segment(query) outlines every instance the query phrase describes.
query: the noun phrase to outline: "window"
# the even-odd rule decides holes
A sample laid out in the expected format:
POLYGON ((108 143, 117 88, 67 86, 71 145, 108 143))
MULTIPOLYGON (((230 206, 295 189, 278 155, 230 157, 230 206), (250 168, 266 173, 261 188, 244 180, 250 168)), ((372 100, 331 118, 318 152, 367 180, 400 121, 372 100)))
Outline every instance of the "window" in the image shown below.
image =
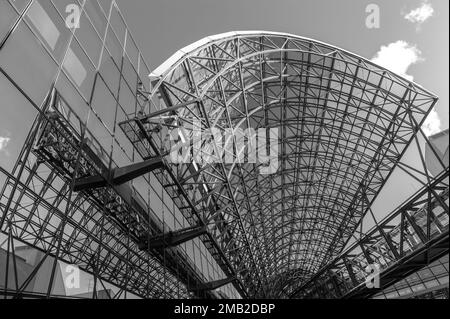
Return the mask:
POLYGON ((88 56, 96 68, 98 66, 102 45, 102 41, 96 31, 93 27, 91 23, 88 19, 85 13, 83 13, 80 19, 80 28, 76 29, 75 35, 81 45, 86 51, 88 56))
POLYGON ((131 63, 127 57, 124 57, 123 67, 122 72, 123 76, 126 80, 131 89, 135 92, 136 88, 138 76, 134 68, 131 63))
POLYGON ((134 40, 128 32, 126 44, 126 51, 127 55, 132 63, 135 69, 137 70, 138 66, 138 59, 139 51, 134 41, 134 40))
POLYGON ((117 103, 115 99, 111 94, 109 90, 106 85, 100 77, 98 77, 96 83, 94 95, 92 103, 92 107, 102 121, 107 127, 111 133, 114 131, 114 125, 117 103))
MULTIPOLYGON (((70 107, 71 110, 79 117, 81 122, 85 124, 88 117, 89 108, 85 100, 78 92, 70 81, 64 73, 61 73, 56 83, 56 88, 60 94, 70 107)), ((80 128, 77 122, 70 121, 81 134, 80 128)))
POLYGON ((87 74, 86 70, 81 62, 75 54, 71 48, 70 47, 66 55, 66 58, 63 65, 65 69, 66 69, 68 73, 78 86, 81 86, 87 74))
POLYGON ((68 40, 70 37, 70 31, 65 26, 64 22, 59 14, 51 4, 49 1, 34 1, 33 3, 27 12, 26 17, 30 24, 43 41, 44 45, 48 48, 56 60, 60 62, 67 46, 68 40))
POLYGON ((125 33, 126 29, 125 24, 118 10, 117 11, 117 7, 113 7, 111 14, 110 23, 111 24, 118 39, 121 44, 123 45, 125 40, 125 33))
MULTIPOLYGON (((12 0, 14 1, 9 1, 15 6, 19 13, 23 11, 24 10, 26 6, 31 0, 12 0)), ((8 2, 6 1, 1 1, 4 2, 8 2)))
POLYGON ((25 141, 28 131, 23 128, 31 126, 37 114, 37 110, 33 107, 21 93, 14 88, 10 81, 0 74, 0 96, 2 97, 2 101, 0 121, 0 166, 10 171, 11 171, 25 141), (20 122, 20 126, 16 124, 20 122))
MULTIPOLYGON (((101 38, 104 38, 107 22, 106 18, 105 16, 97 1, 93 0, 89 1, 86 1, 84 8, 84 10, 90 18, 90 19, 101 38)), ((108 14, 108 12, 105 13, 108 14)))
POLYGON ((102 62, 100 70, 100 73, 105 82, 109 88, 113 93, 114 96, 117 96, 119 87, 120 74, 119 71, 114 63, 113 59, 111 57, 108 52, 104 51, 103 53, 102 62))
POLYGON ((103 162, 107 167, 109 164, 109 156, 112 142, 112 138, 110 134, 98 117, 93 114, 90 115, 87 127, 90 134, 87 134, 89 147, 93 148, 92 149, 103 162))
POLYGON ((57 69, 56 64, 31 32, 24 22, 22 21, 15 32, 9 38, 1 52, 0 59, 0 65, 11 77, 30 97, 36 104, 40 105, 43 101, 54 79, 57 69))
POLYGON ((74 39, 72 42, 64 60, 63 65, 64 69, 72 79, 79 88, 82 94, 87 101, 89 101, 91 94, 94 80, 95 70, 92 64, 76 40, 74 39))
POLYGON ((135 112, 135 108, 136 104, 135 101, 135 97, 124 80, 122 78, 121 87, 121 88, 119 96, 119 101, 122 107, 125 111, 127 115, 131 115, 132 118, 134 116, 132 116, 135 112))
POLYGON ((119 69, 120 69, 121 65, 121 61, 122 57, 123 49, 112 29, 111 26, 108 29, 106 40, 106 44, 107 48, 116 64, 119 69))
POLYGON ((104 10, 106 16, 108 16, 110 11, 112 0, 100 0, 98 1, 101 6, 103 8, 103 12, 104 10))
POLYGON ((34 2, 28 11, 27 15, 33 24, 44 39, 50 47, 54 50, 59 37, 60 33, 46 12, 38 2, 34 0, 34 2))
POLYGON ((4 38, 9 31, 13 24, 16 20, 17 18, 17 14, 11 6, 7 1, 0 1, 0 43, 4 38))

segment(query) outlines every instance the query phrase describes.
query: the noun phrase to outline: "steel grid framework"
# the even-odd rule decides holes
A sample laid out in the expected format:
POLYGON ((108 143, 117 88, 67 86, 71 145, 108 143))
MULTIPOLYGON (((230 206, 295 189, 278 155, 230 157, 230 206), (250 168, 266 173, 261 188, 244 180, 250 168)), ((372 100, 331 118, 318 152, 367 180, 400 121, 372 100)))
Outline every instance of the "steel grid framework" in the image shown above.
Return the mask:
POLYGON ((64 118, 67 105, 58 94, 56 90, 52 89, 47 99, 46 105, 34 123, 16 166, 17 177, 1 168, 1 172, 7 179, 3 187, 0 207, 3 212, 0 221, 1 228, 8 236, 5 286, 0 289, 5 296, 11 294, 17 297, 40 295, 51 297, 54 281, 56 262, 60 260, 77 266, 88 273, 93 274, 95 279, 94 299, 98 290, 106 290, 105 283, 112 284, 120 289, 109 298, 119 298, 128 292, 144 298, 160 298, 189 297, 190 293, 182 282, 201 282, 198 274, 194 273, 189 264, 178 264, 178 269, 171 268, 179 252, 154 250, 152 256, 138 247, 138 238, 142 233, 160 234, 163 227, 150 217, 149 208, 136 192, 110 186, 74 192, 76 178, 103 174, 108 170, 93 151, 96 141, 86 139, 78 134, 64 118), (18 276, 14 251, 13 238, 42 251, 44 255, 31 273, 24 277, 18 276), (51 259, 53 263, 52 275, 46 292, 27 291, 28 286, 46 260, 51 259), (8 273, 14 278, 13 285, 8 287, 8 273))
MULTIPOLYGON (((210 283, 187 262, 188 258, 175 248, 153 249, 142 244, 141 236, 162 236, 164 227, 151 217, 149 205, 131 189, 125 190, 105 179, 102 186, 73 191, 78 178, 103 175, 111 171, 111 167, 104 167, 95 152, 98 142, 85 139, 83 123, 75 130, 67 119, 67 107, 54 88, 49 94, 46 103, 31 129, 13 174, 2 169, 0 173, 7 177, 0 199, 1 219, 0 229, 8 235, 8 271, 14 274, 14 286, 1 288, 4 295, 25 296, 52 296, 53 274, 46 293, 30 293, 26 288, 45 258, 54 258, 53 271, 58 260, 76 264, 99 280, 97 284, 110 283, 121 289, 114 298, 128 291, 145 298, 201 296, 216 297, 210 290, 218 284, 231 282, 243 297, 291 297, 340 254, 351 238, 361 239, 364 235, 358 227, 395 167, 399 167, 413 175, 431 177, 416 171, 401 161, 406 150, 414 140, 437 98, 419 86, 346 51, 315 41, 290 35, 259 32, 217 36, 192 47, 170 63, 154 80, 152 92, 138 92, 138 96, 147 103, 136 118, 119 124, 142 159, 162 158, 164 167, 155 168, 154 173, 192 227, 207 230, 198 235, 227 277, 218 283, 210 283), (171 148, 166 136, 172 128, 183 128, 190 139, 194 123, 200 123, 200 129, 279 128, 279 138, 269 142, 278 146, 279 169, 273 174, 260 174, 259 168, 265 163, 245 163, 233 152, 233 163, 221 161, 210 163, 172 163, 166 152, 171 148), (19 240, 43 251, 46 255, 35 271, 21 283, 16 273, 13 240, 19 240)), ((439 201, 441 194, 429 191, 430 196, 439 201)), ((202 152, 211 153, 210 146, 202 145, 202 152)), ((213 148, 218 149, 217 141, 213 140, 213 148)), ((448 217, 448 203, 443 206, 448 217)))
POLYGON ((447 289, 449 277, 448 278, 449 266, 449 256, 447 253, 446 255, 427 266, 422 268, 421 270, 411 275, 378 293, 373 296, 374 299, 380 299, 399 298, 403 299, 412 298, 418 298, 432 291, 444 289, 447 289))
MULTIPOLYGON (((251 297, 281 297, 279 284, 298 287, 340 253, 348 241, 358 231, 357 226, 371 206, 393 169, 398 164, 437 98, 422 88, 362 58, 328 45, 311 40, 284 34, 239 32, 204 39, 180 51, 153 75, 153 88, 149 98, 149 106, 135 119, 119 124, 143 158, 166 155, 172 146, 166 137, 174 127, 183 129, 186 140, 194 139, 194 128, 207 132, 213 127, 222 130, 279 128, 280 138, 274 142, 278 147, 279 167, 275 174, 261 175, 258 169, 263 163, 243 163, 235 150, 232 164, 222 160, 205 163, 167 163, 167 169, 158 176, 186 218, 194 223, 205 223, 237 276, 237 284, 244 286, 251 297)), ((221 146, 213 136, 196 150, 212 156, 221 146)))
POLYGON ((366 284, 367 274, 366 267, 375 264, 380 267, 380 288, 385 289, 399 280, 420 269, 447 254, 449 250, 449 167, 430 183, 426 185, 396 210, 331 263, 317 273, 305 284, 296 291, 287 292, 291 297, 308 298, 368 298, 378 293, 380 289, 368 288, 366 284))

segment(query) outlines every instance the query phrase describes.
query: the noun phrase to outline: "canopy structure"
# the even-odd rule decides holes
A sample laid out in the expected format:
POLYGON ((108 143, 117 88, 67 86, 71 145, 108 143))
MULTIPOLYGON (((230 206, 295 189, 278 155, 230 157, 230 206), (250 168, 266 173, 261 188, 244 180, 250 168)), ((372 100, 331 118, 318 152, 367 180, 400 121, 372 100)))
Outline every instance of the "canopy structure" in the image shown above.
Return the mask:
MULTIPOLYGON (((226 33, 205 38, 177 52, 150 75, 152 84, 148 107, 143 110, 135 122, 123 123, 122 128, 137 146, 139 134, 130 134, 137 122, 167 161, 167 168, 177 180, 177 186, 166 184, 166 188, 174 187, 173 194, 183 194, 185 198, 179 200, 179 209, 193 224, 204 223, 219 247, 238 283, 252 297, 284 297, 304 283, 342 251, 352 236, 358 231, 360 223, 436 101, 436 96, 417 85, 361 57, 330 45, 294 35, 260 31, 226 33), (170 142, 167 137, 175 129, 181 129, 184 141, 193 139, 196 129, 206 132, 214 128, 222 132, 251 129, 267 131, 269 148, 278 165, 270 173, 262 174, 260 169, 268 163, 243 161, 237 150, 231 152, 232 160, 174 162, 170 160, 170 142), (270 138, 269 130, 276 128, 277 138, 270 138)), ((202 142, 197 151, 211 155, 222 146, 215 136, 202 142)), ((142 144, 136 147, 145 159, 151 155, 142 144)))

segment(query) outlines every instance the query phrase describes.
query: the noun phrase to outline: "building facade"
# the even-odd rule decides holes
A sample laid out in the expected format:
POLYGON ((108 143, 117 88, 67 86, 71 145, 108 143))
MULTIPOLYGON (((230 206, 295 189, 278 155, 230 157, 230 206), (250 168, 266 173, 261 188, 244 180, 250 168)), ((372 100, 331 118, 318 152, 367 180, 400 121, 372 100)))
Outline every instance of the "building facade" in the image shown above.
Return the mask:
MULTIPOLYGON (((261 31, 234 32, 208 37, 179 51, 154 71, 149 69, 114 0, 8 0, 0 2, 0 92, 1 100, 0 133, 0 230, 1 256, 0 289, 5 296, 51 296, 133 298, 211 298, 302 297, 301 288, 315 296, 323 296, 320 273, 350 246, 363 220, 395 168, 401 164, 407 148, 418 140, 421 125, 438 99, 423 88, 350 52, 310 39, 287 34, 261 31), (219 132, 262 128, 268 154, 276 155, 266 161, 245 162, 236 149, 229 150, 230 162, 216 157, 219 143, 211 135, 190 152, 209 153, 208 161, 172 162, 174 142, 194 140, 195 127, 204 133, 214 128, 219 132), (80 269, 78 285, 67 286, 74 274, 71 264, 80 269), (274 139, 267 132, 271 128, 278 130, 274 139), (13 266, 21 264, 19 273, 13 266)), ((419 236, 425 245, 448 235, 448 149, 446 165, 437 159, 436 183, 427 182, 428 171, 418 177, 426 193, 443 209, 423 225, 440 231, 419 236)), ((399 242, 383 241, 362 256, 363 264, 375 258, 383 259, 383 271, 397 265, 407 253, 420 253, 422 244, 394 253, 403 244, 403 236, 416 236, 419 231, 413 221, 408 227, 392 227, 399 242)), ((323 281, 338 280, 339 292, 354 291, 365 279, 352 273, 362 266, 344 259, 342 271, 323 281)), ((435 147, 428 151, 440 158, 435 147)), ((404 166, 411 175, 419 174, 404 166)))
MULTIPOLYGON (((107 167, 123 166, 139 161, 129 141, 118 127, 117 123, 133 118, 145 103, 137 95, 137 88, 149 91, 149 69, 118 8, 114 1, 51 1, 1 1, 0 49, 2 112, 0 119, 0 135, 8 146, 6 151, 0 153, 0 167, 13 174, 17 174, 17 161, 26 142, 29 129, 41 114, 48 110, 48 101, 51 94, 58 97, 58 111, 64 114, 70 124, 80 135, 82 127, 86 128, 84 135, 92 149, 107 167)), ((134 181, 132 187, 141 197, 152 204, 145 206, 157 221, 164 225, 166 231, 182 228, 186 221, 174 212, 174 205, 155 177, 150 174, 134 181)), ((213 260, 199 238, 177 247, 186 261, 206 282, 224 278, 222 270, 213 260)), ((184 296, 190 295, 185 286, 173 279, 176 292, 170 292, 166 295, 162 292, 155 293, 155 297, 184 296)), ((238 296, 232 287, 221 287, 222 292, 230 296, 238 296)), ((95 244, 86 237, 76 239, 84 241, 87 249, 93 249, 95 244)), ((54 181, 55 193, 64 184, 60 181, 54 181)), ((164 273, 165 267, 160 266, 161 278, 172 276, 164 273)), ((0 180, 2 187, 8 176, 1 173, 0 180)), ((67 240, 72 233, 66 228, 67 240)), ((160 280, 167 283, 168 278, 160 280)))

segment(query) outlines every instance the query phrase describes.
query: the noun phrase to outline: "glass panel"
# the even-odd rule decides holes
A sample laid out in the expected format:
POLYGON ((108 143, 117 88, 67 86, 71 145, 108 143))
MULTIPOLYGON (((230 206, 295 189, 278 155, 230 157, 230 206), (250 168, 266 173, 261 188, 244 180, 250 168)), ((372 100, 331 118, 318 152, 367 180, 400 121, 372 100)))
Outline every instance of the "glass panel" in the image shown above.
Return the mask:
POLYGON ((124 44, 125 36, 125 31, 126 29, 125 24, 120 15, 116 6, 114 6, 111 15, 110 22, 119 41, 122 45, 124 44))
POLYGON ((9 31, 13 24, 16 20, 17 18, 17 14, 11 6, 7 1, 0 1, 0 43, 4 38, 9 31))
POLYGON ((93 66, 86 55, 82 50, 80 46, 75 39, 72 42, 64 60, 63 65, 65 70, 80 89, 85 99, 89 101, 92 90, 95 72, 95 70, 93 66))
MULTIPOLYGON (((66 18, 69 14, 66 10, 67 6, 70 5, 74 4, 79 6, 80 10, 82 7, 80 4, 80 1, 76 0, 51 0, 51 1, 53 4, 57 9, 57 10, 63 18, 64 20, 64 24, 66 18)), ((46 0, 46 2, 51 2, 47 0, 46 0)))
POLYGON ((114 122, 116 110, 117 102, 111 94, 109 90, 106 85, 100 77, 98 77, 96 83, 92 106, 94 110, 100 118, 102 122, 106 125, 110 132, 113 132, 114 128, 114 122))
POLYGON ((114 147, 113 152, 113 161, 115 162, 116 166, 121 167, 131 164, 131 161, 129 160, 124 152, 117 143, 118 142, 114 142, 113 147, 114 147))
POLYGON ((145 91, 149 91, 149 85, 150 81, 149 76, 150 72, 144 61, 145 61, 142 56, 143 55, 140 55, 139 76, 140 79, 143 84, 144 88, 145 91))
POLYGON ((15 7, 16 7, 19 12, 22 12, 26 6, 31 0, 10 0, 15 7))
POLYGON ((35 0, 27 12, 27 19, 42 39, 47 48, 49 48, 56 60, 60 61, 66 48, 68 40, 70 36, 70 32, 55 9, 49 1, 41 1, 39 2, 35 0))
POLYGON ((49 46, 54 50, 59 37, 60 33, 46 12, 38 2, 34 0, 34 2, 28 11, 27 15, 31 21, 34 26, 44 39, 49 46))
POLYGON ((104 11, 106 16, 110 15, 109 14, 110 9, 112 1, 113 0, 100 0, 98 1, 101 6, 102 7, 104 11))
POLYGON ((55 63, 43 48, 25 24, 21 22, 17 29, 6 43, 1 52, 0 59, 0 64, 8 75, 16 81, 17 85, 21 87, 31 98, 34 101, 39 105, 41 104, 50 87, 57 69, 55 63))
POLYGON ((119 69, 120 69, 121 64, 122 52, 122 48, 111 28, 112 27, 108 27, 108 31, 106 39, 106 45, 112 57, 119 69))
POLYGON ((90 146, 105 164, 105 165, 109 165, 109 155, 111 148, 112 138, 110 134, 103 124, 95 114, 91 114, 88 121, 88 130, 94 138, 89 138, 89 144, 90 146), (100 145, 96 144, 97 141, 100 145))
MULTIPOLYGON (((176 230, 175 220, 173 215, 171 211, 169 210, 165 204, 163 204, 162 209, 163 209, 162 213, 163 215, 163 219, 168 226, 169 226, 171 230, 176 230)), ((163 201, 167 200, 167 196, 168 195, 164 194, 163 201)), ((160 195, 159 193, 158 195, 160 195)))
MULTIPOLYGON (((59 77, 56 83, 56 88, 62 97, 67 103, 69 106, 76 114, 80 119, 82 123, 86 123, 89 111, 89 108, 82 96, 79 94, 73 85, 69 80, 66 75, 62 73, 59 77)), ((74 127, 79 128, 76 122, 75 123, 74 127)))
MULTIPOLYGON (((117 125, 121 122, 130 119, 130 117, 125 114, 125 112, 121 106, 119 105, 118 109, 117 110, 117 125)), ((120 131, 122 130, 117 130, 120 131)))
POLYGON ((434 280, 431 280, 425 283, 426 287, 429 288, 439 285, 439 283, 436 279, 432 279, 434 280))
POLYGON ((106 18, 102 10, 97 1, 93 0, 90 0, 85 3, 84 11, 86 12, 89 17, 95 28, 98 32, 101 38, 104 38, 107 22, 106 18))
MULTIPOLYGON (((163 205, 161 200, 157 194, 153 191, 151 189, 150 194, 150 199, 149 203, 156 215, 163 221, 162 210, 163 205)), ((140 179, 135 179, 138 180, 140 179)))
POLYGON ((101 50, 102 45, 102 41, 95 30, 92 25, 88 20, 85 13, 81 15, 80 24, 80 28, 76 29, 75 35, 79 41, 81 45, 85 50, 93 63, 95 67, 97 67, 101 50))
POLYGON ((0 166, 10 171, 11 171, 20 152, 33 121, 37 114, 37 111, 27 100, 1 73, 0 76, 0 95, 2 99, 0 122, 0 166))
POLYGON ((135 114, 135 97, 133 93, 130 90, 128 86, 124 80, 122 80, 121 85, 121 87, 119 99, 120 104, 125 111, 127 115, 131 116, 135 114))
POLYGON ((111 57, 108 52, 104 51, 103 54, 102 60, 102 64, 100 69, 100 73, 102 77, 112 92, 113 92, 114 96, 117 96, 119 87, 120 74, 119 71, 114 63, 113 59, 111 57))
POLYGON ((131 143, 130 143, 128 139, 124 134, 121 129, 117 128, 115 133, 115 137, 118 143, 124 150, 126 155, 130 160, 132 159, 133 151, 133 147, 131 143))
MULTIPOLYGON (((82 122, 80 122, 80 114, 79 110, 77 110, 71 107, 65 99, 60 95, 58 101, 57 107, 59 112, 68 120, 72 127, 76 129, 77 131, 81 136, 81 127, 86 125, 86 118, 84 117, 82 118, 82 122)), ((87 107, 85 104, 84 108, 86 111, 87 107)), ((70 86, 71 88, 71 84, 67 84, 70 86)), ((80 104, 83 105, 84 103, 80 104)), ((73 88, 72 91, 74 91, 73 88)), ((78 96, 81 98, 79 95, 78 96)))
POLYGON ((124 57, 123 64, 122 73, 128 84, 133 91, 134 91, 137 85, 137 82, 138 76, 136 72, 131 63, 127 57, 124 57))
POLYGON ((134 40, 130 34, 129 32, 127 35, 126 47, 126 51, 129 58, 131 62, 136 70, 138 69, 138 59, 139 51, 134 41, 134 40))

